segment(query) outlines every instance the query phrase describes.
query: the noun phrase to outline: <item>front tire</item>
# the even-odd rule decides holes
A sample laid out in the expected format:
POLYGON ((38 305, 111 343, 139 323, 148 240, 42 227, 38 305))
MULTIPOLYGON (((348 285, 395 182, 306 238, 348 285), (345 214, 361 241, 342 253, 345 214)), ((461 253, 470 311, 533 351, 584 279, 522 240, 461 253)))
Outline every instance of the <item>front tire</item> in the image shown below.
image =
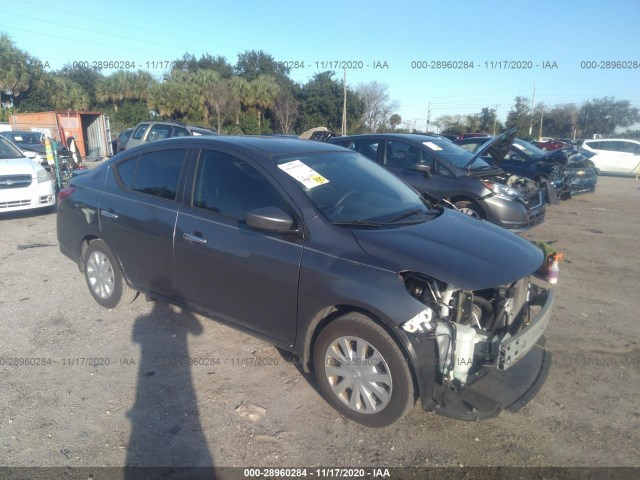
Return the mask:
POLYGON ((462 200, 454 203, 455 206, 460 212, 473 218, 482 219, 484 218, 483 212, 477 204, 471 201, 462 200))
POLYGON ((134 301, 138 294, 138 292, 129 287, 125 280, 119 265, 114 255, 105 243, 101 240, 93 240, 89 244, 84 256, 84 268, 85 278, 91 294, 96 302, 106 308, 114 308, 129 304, 134 301))
POLYGON ((394 423, 408 413, 415 403, 413 379, 406 359, 397 344, 383 328, 362 314, 353 313, 342 316, 333 321, 321 331, 316 341, 313 355, 314 371, 321 391, 328 403, 345 416, 369 427, 382 427, 394 423))

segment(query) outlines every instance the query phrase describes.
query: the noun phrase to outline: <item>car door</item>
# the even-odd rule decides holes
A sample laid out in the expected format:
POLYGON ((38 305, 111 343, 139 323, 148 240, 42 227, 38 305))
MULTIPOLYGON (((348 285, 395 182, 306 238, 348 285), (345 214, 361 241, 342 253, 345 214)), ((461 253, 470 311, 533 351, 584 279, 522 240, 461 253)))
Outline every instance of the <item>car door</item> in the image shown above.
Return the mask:
POLYGON ((187 148, 153 150, 124 159, 110 166, 107 182, 99 204, 100 231, 103 239, 120 260, 126 276, 136 289, 156 292, 161 295, 171 296, 173 292, 173 234, 179 207, 178 194, 188 152, 187 148))
POLYGON ((249 228, 245 221, 246 212, 261 207, 276 206, 297 218, 295 212, 279 190, 261 170, 245 159, 225 151, 202 149, 194 173, 193 188, 178 215, 175 237, 175 283, 177 294, 189 304, 218 318, 248 328, 277 342, 288 345, 294 344, 296 331, 298 278, 303 247, 302 239, 297 235, 268 233, 249 228))
POLYGON ((601 153, 605 159, 604 165, 607 171, 622 173, 631 173, 640 160, 640 145, 623 140, 604 140, 600 142, 600 149, 607 151, 601 153))

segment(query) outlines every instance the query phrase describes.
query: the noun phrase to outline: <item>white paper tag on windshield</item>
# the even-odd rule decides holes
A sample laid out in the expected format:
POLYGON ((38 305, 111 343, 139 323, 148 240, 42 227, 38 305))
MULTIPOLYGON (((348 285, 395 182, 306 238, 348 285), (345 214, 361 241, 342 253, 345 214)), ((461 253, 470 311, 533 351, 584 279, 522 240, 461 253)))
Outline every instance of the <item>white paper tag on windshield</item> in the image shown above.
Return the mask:
POLYGON ((21 142, 23 141, 23 137, 21 136, 14 136, 14 140, 17 142, 21 142))
POLYGON ((295 160, 278 166, 282 170, 301 183, 307 188, 311 189, 330 182, 327 179, 314 170, 298 160, 295 160))
POLYGON ((433 150, 437 151, 442 150, 442 148, 432 142, 422 142, 423 144, 424 145, 433 150))

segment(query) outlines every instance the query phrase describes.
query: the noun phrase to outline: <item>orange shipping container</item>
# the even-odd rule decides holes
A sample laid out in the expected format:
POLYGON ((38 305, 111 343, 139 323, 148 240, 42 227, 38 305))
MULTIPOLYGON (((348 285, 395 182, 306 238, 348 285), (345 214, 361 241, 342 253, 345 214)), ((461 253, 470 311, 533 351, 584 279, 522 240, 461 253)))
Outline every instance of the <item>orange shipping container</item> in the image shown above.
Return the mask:
POLYGON ((10 120, 12 130, 40 131, 66 146, 69 137, 74 137, 82 158, 89 158, 93 160, 110 156, 113 154, 112 150, 109 120, 108 116, 99 112, 84 112, 76 111, 52 112, 38 112, 22 113, 11 115, 10 120))

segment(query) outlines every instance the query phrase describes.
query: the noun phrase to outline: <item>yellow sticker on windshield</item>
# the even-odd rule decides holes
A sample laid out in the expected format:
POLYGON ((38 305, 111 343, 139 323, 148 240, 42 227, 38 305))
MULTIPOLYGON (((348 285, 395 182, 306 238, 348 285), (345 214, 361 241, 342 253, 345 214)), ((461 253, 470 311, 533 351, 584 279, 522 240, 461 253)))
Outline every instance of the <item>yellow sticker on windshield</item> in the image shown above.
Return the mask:
POLYGON ((439 151, 443 149, 442 148, 432 142, 422 142, 423 144, 424 145, 431 149, 435 151, 439 151))
POLYGON ((278 166, 282 170, 301 183, 307 188, 311 189, 324 184, 329 183, 329 180, 324 177, 314 170, 298 160, 295 160, 278 166))

